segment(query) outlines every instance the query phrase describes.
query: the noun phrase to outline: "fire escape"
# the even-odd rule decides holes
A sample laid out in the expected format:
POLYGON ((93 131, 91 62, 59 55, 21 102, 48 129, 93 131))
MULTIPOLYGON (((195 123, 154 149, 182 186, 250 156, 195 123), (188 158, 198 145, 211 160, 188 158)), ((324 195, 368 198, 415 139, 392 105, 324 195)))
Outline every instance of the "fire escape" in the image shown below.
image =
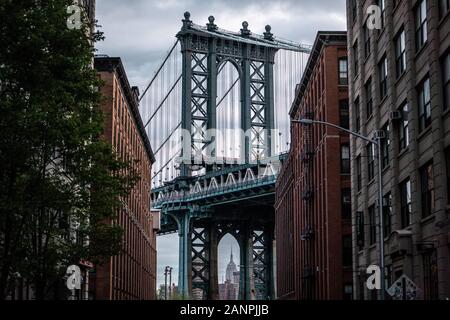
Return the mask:
MULTIPOLYGON (((314 205, 314 158, 315 152, 313 139, 314 135, 313 126, 308 126, 303 126, 303 150, 301 155, 301 159, 304 173, 303 189, 301 195, 304 208, 304 225, 300 239, 304 242, 305 254, 304 266, 302 279, 303 285, 303 297, 308 300, 312 300, 314 296, 315 263, 314 262, 314 239, 315 238, 313 213, 314 205)), ((303 117, 307 119, 314 119, 314 115, 309 106, 307 106, 303 117)))

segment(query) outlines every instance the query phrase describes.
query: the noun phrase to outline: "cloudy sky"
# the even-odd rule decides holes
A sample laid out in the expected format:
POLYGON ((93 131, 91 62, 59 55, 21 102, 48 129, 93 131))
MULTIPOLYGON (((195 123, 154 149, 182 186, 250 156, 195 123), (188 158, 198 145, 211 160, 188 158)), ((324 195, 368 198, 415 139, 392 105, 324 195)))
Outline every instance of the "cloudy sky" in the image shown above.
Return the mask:
MULTIPOLYGON (((301 43, 312 44, 318 30, 345 30, 345 0, 244 0, 142 0, 97 0, 96 14, 106 39, 97 45, 98 53, 121 57, 131 84, 139 86, 142 92, 175 40, 175 34, 181 29, 181 20, 185 11, 189 11, 193 22, 201 25, 206 24, 210 15, 216 16, 215 23, 221 28, 234 31, 239 31, 244 20, 248 21, 250 30, 256 33, 263 34, 265 25, 270 24, 275 36, 301 43)), ((158 238, 158 283, 164 283, 163 270, 165 265, 174 266, 174 282, 177 282, 178 260, 178 242, 177 235, 158 238)), ((220 243, 219 254, 219 279, 223 279, 224 267, 229 259, 229 253, 232 243, 226 239, 220 243)), ((237 244, 234 244, 233 252, 238 252, 237 244)))

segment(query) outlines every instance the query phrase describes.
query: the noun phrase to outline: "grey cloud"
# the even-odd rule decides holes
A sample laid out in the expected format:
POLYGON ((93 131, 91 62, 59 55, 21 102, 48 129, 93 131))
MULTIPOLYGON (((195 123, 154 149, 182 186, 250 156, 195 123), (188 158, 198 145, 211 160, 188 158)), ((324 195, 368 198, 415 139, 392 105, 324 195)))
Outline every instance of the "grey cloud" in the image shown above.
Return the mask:
POLYGON ((178 283, 178 237, 177 233, 172 235, 162 236, 157 238, 157 279, 158 287, 165 282, 164 276, 164 272, 165 266, 169 266, 173 267, 172 274, 172 283, 178 283))
POLYGON ((128 1, 112 0, 97 0, 97 18, 107 39, 97 45, 98 53, 122 57, 131 83, 137 85, 142 89, 146 84, 175 39, 176 34, 181 26, 181 20, 185 11, 190 11, 192 20, 198 24, 205 24, 209 15, 214 15, 218 26, 225 29, 237 31, 241 28, 242 21, 247 20, 253 32, 262 33, 266 24, 271 24, 274 35, 299 42, 312 43, 318 30, 332 29, 345 29, 345 0, 334 1, 330 0, 315 1, 305 0, 286 0, 282 1, 256 0, 245 1, 237 0, 224 1, 220 0, 205 1, 195 0, 132 0, 128 1))

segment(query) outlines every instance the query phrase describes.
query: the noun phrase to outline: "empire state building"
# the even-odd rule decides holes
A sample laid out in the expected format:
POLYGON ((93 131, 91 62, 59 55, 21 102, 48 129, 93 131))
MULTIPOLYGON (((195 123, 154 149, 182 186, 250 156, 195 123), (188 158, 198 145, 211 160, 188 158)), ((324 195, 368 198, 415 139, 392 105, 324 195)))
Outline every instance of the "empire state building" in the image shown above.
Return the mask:
POLYGON ((228 264, 226 269, 225 282, 219 285, 219 295, 221 300, 237 300, 239 295, 239 285, 240 273, 238 270, 233 258, 233 253, 231 248, 230 260, 228 264))
POLYGON ((238 284, 235 281, 234 274, 238 271, 233 259, 233 253, 231 248, 230 261, 227 266, 226 271, 226 281, 229 281, 230 283, 234 283, 238 284))

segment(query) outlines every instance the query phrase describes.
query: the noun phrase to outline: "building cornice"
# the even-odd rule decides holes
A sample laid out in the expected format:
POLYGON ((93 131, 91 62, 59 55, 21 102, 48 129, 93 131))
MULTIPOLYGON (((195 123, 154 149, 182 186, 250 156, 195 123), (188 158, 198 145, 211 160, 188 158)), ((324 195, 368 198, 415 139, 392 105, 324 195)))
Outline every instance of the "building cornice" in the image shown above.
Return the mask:
POLYGON ((318 31, 314 44, 305 69, 300 83, 297 85, 296 90, 295 97, 289 112, 290 117, 294 118, 297 112, 304 95, 308 87, 309 82, 311 78, 314 73, 315 66, 318 60, 322 53, 323 48, 327 46, 347 46, 347 31, 318 31))

